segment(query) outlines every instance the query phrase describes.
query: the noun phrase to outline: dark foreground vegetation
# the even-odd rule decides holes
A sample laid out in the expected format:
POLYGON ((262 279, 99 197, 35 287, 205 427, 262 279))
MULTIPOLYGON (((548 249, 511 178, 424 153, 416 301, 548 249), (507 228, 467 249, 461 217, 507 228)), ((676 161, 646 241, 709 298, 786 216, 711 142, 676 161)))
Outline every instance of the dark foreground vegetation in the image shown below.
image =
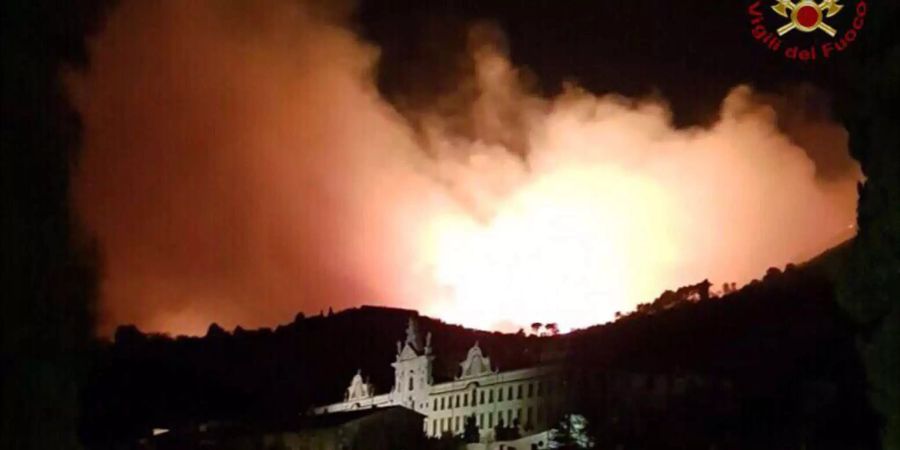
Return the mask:
MULTIPOLYGON (((599 445, 625 443, 631 448, 697 448, 713 442, 735 448, 800 448, 804 443, 815 448, 876 448, 879 422, 867 403, 865 374, 855 347, 855 325, 836 303, 833 279, 847 253, 846 245, 804 266, 770 270, 763 279, 721 297, 698 294, 695 286, 669 293, 612 323, 558 336, 542 336, 480 332, 422 317, 421 327, 432 332, 437 359, 436 378, 451 378, 468 349, 476 339, 502 370, 536 364, 542 354, 564 355, 566 364, 594 373, 688 376, 728 389, 699 391, 687 404, 672 404, 660 409, 645 409, 631 405, 572 405, 588 416, 599 445)), ((298 414, 311 405, 339 400, 347 383, 359 367, 382 393, 392 386, 391 361, 411 310, 365 307, 305 318, 271 329, 226 331, 213 324, 205 337, 176 337, 142 333, 132 326, 118 328, 114 341, 99 348, 83 399, 82 436, 87 445, 100 448, 135 440, 152 429, 211 419, 266 420, 298 414)))

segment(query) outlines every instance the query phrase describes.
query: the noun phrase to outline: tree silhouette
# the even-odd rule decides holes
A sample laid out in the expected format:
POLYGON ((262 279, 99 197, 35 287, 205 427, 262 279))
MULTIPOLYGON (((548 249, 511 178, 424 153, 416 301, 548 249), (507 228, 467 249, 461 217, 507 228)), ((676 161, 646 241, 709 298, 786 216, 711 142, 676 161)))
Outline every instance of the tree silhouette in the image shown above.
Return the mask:
POLYGON ((576 414, 565 414, 556 427, 550 434, 550 438, 549 447, 553 449, 563 449, 568 450, 592 448, 594 445, 594 439, 589 435, 588 424, 588 420, 583 416, 576 414))
POLYGON ((722 296, 727 295, 734 291, 731 284, 725 281, 722 285, 722 296))
POLYGON ((894 19, 900 14, 898 2, 885 2, 876 12, 866 16, 866 32, 869 37, 848 61, 853 76, 847 90, 843 118, 850 135, 850 152, 860 164, 866 180, 859 188, 857 234, 850 251, 850 257, 839 286, 839 301, 859 325, 860 353, 867 369, 872 404, 881 414, 885 422, 882 444, 884 448, 900 448, 900 368, 896 351, 900 346, 900 159, 897 154, 900 143, 896 122, 900 114, 900 71, 896 70, 900 63, 900 32, 894 19))
POLYGON ((710 297, 710 289, 712 285, 708 279, 706 279, 696 285, 696 291, 699 296, 699 301, 707 301, 710 297))
POLYGON ((475 414, 465 417, 464 427, 464 431, 463 438, 465 442, 470 443, 475 443, 479 442, 480 438, 480 434, 479 429, 477 425, 475 414))
POLYGON ((0 123, 0 199, 0 246, 3 258, 0 333, 2 356, 0 407, 0 449, 77 449, 78 390, 91 358, 97 294, 98 257, 93 242, 76 223, 70 188, 70 172, 77 164, 81 141, 81 126, 77 112, 70 106, 61 74, 84 69, 89 64, 84 38, 98 29, 108 2, 97 0, 77 2, 50 0, 12 0, 3 2, 0 17, 2 56, 2 119, 0 123))
POLYGON ((228 332, 224 330, 221 326, 216 323, 212 323, 208 328, 206 335, 206 337, 215 339, 220 338, 224 338, 228 336, 228 332))

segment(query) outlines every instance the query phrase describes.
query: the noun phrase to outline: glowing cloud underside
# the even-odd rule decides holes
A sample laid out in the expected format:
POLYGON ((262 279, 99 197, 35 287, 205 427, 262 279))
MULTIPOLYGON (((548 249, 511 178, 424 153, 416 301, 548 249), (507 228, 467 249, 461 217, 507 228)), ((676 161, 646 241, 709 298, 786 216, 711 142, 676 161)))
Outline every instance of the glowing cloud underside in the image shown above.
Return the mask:
POLYGON ((557 322, 565 329, 603 322, 668 289, 702 280, 747 282, 770 267, 800 261, 852 235, 858 171, 851 164, 841 176, 822 179, 809 155, 818 150, 846 153, 846 132, 826 119, 802 122, 800 128, 831 137, 827 149, 801 147, 781 129, 771 100, 738 86, 723 101, 718 121, 704 128, 674 129, 664 102, 594 95, 571 86, 558 98, 543 98, 520 87, 518 72, 483 34, 473 33, 471 52, 474 70, 448 98, 466 106, 451 114, 439 107, 399 112, 379 96, 372 77, 377 52, 344 27, 311 13, 304 3, 268 0, 230 10, 227 3, 124 0, 92 47, 91 71, 71 78, 71 91, 86 124, 85 153, 74 175, 79 215, 97 236, 104 256, 103 333, 122 322, 174 333, 202 333, 210 322, 248 327, 286 322, 297 312, 378 303, 416 308, 453 322, 483 328, 515 328, 535 321, 557 322))

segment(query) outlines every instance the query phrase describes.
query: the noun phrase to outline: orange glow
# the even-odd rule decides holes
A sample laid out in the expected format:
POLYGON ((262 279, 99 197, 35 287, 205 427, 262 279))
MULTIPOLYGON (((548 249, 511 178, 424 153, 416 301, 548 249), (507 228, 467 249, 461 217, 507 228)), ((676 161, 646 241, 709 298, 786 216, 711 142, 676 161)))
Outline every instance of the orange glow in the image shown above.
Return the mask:
POLYGON ((436 283, 448 287, 452 301, 439 303, 429 312, 450 321, 484 329, 503 327, 502 321, 522 325, 536 320, 560 322, 565 327, 582 327, 613 316, 615 311, 628 310, 639 301, 654 296, 657 283, 647 283, 644 277, 658 275, 660 269, 676 262, 677 248, 668 235, 672 230, 670 201, 662 190, 649 181, 613 168, 567 168, 545 175, 504 203, 493 219, 484 225, 458 216, 435 221, 426 240, 427 258, 434 262, 436 283))
POLYGON ((475 29, 467 47, 472 69, 458 80, 458 91, 401 112, 381 95, 375 83, 377 50, 341 22, 341 11, 325 15, 303 0, 261 0, 233 8, 212 0, 122 1, 91 45, 90 70, 69 76, 70 92, 84 122, 84 150, 73 177, 75 203, 84 226, 96 235, 103 257, 101 333, 110 333, 117 324, 133 323, 147 331, 198 334, 214 321, 225 328, 269 326, 290 321, 298 311, 309 315, 371 303, 413 308, 449 321, 481 328, 515 330, 536 321, 558 323, 562 330, 604 322, 669 289, 702 281, 747 283, 770 267, 803 261, 852 235, 859 171, 847 153, 845 130, 821 113, 807 117, 788 100, 736 86, 723 99, 718 118, 701 127, 676 129, 665 101, 595 94, 567 85, 560 96, 548 98, 525 89, 518 70, 492 40, 499 33, 475 29), (821 161, 837 161, 823 176, 821 161))

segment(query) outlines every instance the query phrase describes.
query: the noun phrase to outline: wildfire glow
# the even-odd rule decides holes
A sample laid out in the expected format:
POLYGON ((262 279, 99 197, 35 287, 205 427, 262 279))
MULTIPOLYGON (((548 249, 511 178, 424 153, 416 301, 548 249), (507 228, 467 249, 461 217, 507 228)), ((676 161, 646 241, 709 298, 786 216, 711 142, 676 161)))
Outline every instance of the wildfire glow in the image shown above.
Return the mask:
POLYGON ((500 320, 515 324, 527 324, 537 320, 557 321, 569 327, 585 326, 613 316, 615 311, 631 309, 637 302, 653 296, 661 270, 677 261, 675 243, 668 234, 674 229, 665 193, 651 182, 612 168, 569 168, 541 177, 508 201, 487 225, 462 218, 452 218, 436 221, 426 242, 428 257, 434 261, 436 283, 449 287, 450 301, 440 304, 432 313, 451 321, 485 329, 497 328, 500 320))
POLYGON ((703 126, 676 129, 665 101, 594 94, 569 85, 553 99, 528 90, 494 38, 499 33, 473 29, 466 56, 473 63, 454 91, 415 110, 402 110, 382 97, 374 80, 378 52, 337 19, 341 12, 321 14, 303 1, 262 0, 237 6, 212 0, 146 2, 123 0, 91 47, 91 70, 69 77, 71 94, 85 124, 84 153, 73 175, 79 217, 98 239, 103 257, 102 333, 121 323, 135 323, 144 330, 198 334, 212 321, 226 327, 269 326, 291 320, 298 311, 309 314, 372 303, 414 308, 449 321, 482 328, 513 330, 536 321, 558 323, 563 330, 606 321, 669 289, 702 281, 744 283, 775 267, 810 257, 852 235, 858 171, 847 154, 845 130, 828 119, 775 108, 779 101, 738 85, 723 99, 718 118, 703 126), (814 155, 831 155, 840 164, 825 177, 814 155), (781 117, 793 118, 793 130, 786 129, 781 117))

